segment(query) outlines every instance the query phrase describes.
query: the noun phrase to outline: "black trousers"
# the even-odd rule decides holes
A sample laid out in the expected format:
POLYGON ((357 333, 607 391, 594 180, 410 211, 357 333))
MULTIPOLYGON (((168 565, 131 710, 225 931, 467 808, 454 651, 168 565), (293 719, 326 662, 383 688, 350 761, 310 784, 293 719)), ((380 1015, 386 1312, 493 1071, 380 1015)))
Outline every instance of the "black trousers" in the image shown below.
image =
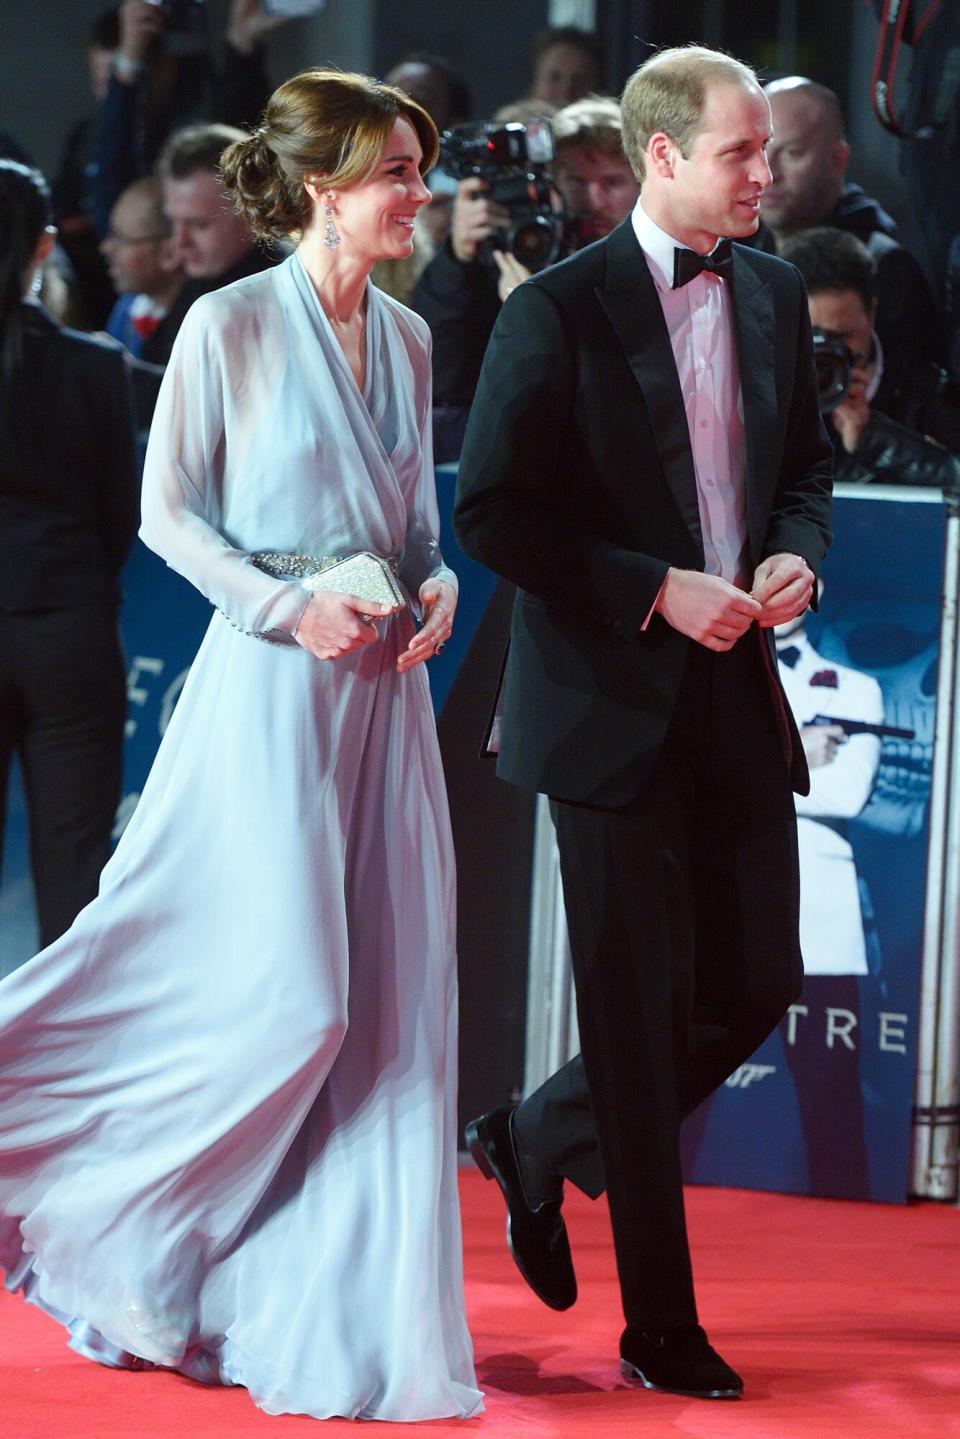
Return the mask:
POLYGON ((799 885, 794 801, 757 634, 750 631, 725 655, 691 644, 676 706, 652 775, 637 799, 616 811, 553 800, 576 989, 582 1052, 518 1107, 513 1124, 525 1171, 541 1193, 566 1177, 593 1196, 607 1189, 625 1316, 629 1326, 651 1328, 696 1322, 696 1309, 684 1214, 679 1146, 679 1123, 752 1053, 800 993, 802 978, 798 930, 799 885))
POLYGON ((100 872, 110 853, 110 837, 121 788, 123 735, 126 710, 126 677, 114 606, 90 606, 36 613, 0 613, 0 840, 3 835, 10 760, 17 752, 23 773, 29 823, 31 868, 36 895, 40 944, 43 948, 67 930, 80 910, 96 895, 100 872))

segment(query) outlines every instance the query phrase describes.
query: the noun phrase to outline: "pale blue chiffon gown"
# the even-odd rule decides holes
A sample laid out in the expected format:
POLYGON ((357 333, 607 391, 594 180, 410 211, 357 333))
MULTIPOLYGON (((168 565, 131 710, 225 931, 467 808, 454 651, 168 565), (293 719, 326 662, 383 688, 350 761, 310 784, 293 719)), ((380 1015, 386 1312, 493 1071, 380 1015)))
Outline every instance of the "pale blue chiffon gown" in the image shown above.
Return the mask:
POLYGON ((278 267, 203 298, 189 313, 171 359, 153 424, 144 480, 143 538, 217 607, 137 809, 101 881, 100 893, 66 935, 0 984, 0 1261, 8 1283, 68 1325, 73 1347, 110 1365, 163 1365, 211 1382, 244 1385, 265 1411, 402 1420, 471 1415, 481 1408, 464 1314, 455 1137, 456 1000, 453 860, 445 796, 425 667, 398 676, 394 661, 413 631, 409 613, 380 624, 381 642, 334 662, 317 662, 291 640, 306 597, 296 583, 269 578, 249 562, 253 550, 334 554, 364 549, 399 558, 401 580, 414 597, 427 576, 442 574, 429 438, 429 342, 424 322, 370 286, 365 390, 361 395, 297 254, 278 267))

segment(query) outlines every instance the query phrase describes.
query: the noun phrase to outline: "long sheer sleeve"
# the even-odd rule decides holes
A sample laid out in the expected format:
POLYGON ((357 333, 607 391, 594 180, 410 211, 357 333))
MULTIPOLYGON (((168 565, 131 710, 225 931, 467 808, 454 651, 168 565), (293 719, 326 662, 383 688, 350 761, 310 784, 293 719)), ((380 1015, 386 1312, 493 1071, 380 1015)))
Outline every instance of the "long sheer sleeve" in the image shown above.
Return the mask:
POLYGON ((415 601, 420 587, 426 579, 443 579, 458 589, 457 575, 444 563, 439 544, 439 516, 433 458, 432 413, 431 340, 427 331, 421 367, 417 376, 417 400, 421 455, 421 465, 408 513, 406 538, 399 576, 415 601))
MULTIPOLYGON (((176 571, 187 579, 240 630, 265 638, 291 641, 309 597, 296 581, 279 581, 255 568, 248 552, 232 544, 224 529, 225 471, 234 446, 239 443, 239 388, 235 372, 228 380, 223 363, 227 312, 212 294, 201 299, 190 309, 175 343, 159 393, 146 455, 143 482, 141 539, 176 571)), ((235 323, 230 338, 231 349, 237 342, 235 323)))

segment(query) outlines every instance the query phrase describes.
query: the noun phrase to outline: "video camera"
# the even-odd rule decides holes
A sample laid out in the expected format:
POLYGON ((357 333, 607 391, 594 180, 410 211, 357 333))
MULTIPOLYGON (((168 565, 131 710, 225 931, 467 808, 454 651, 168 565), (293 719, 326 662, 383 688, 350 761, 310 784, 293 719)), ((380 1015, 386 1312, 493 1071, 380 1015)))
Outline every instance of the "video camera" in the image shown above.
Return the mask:
POLYGON ((484 247, 484 257, 493 264, 492 251, 497 248, 511 254, 531 271, 538 271, 557 261, 565 252, 564 218, 554 208, 549 169, 555 153, 552 129, 547 118, 508 123, 486 122, 458 125, 441 134, 439 165, 457 181, 476 176, 486 181, 488 198, 507 209, 510 214, 509 228, 490 237, 484 247))
POLYGON ((814 326, 813 331, 814 354, 820 411, 824 415, 828 414, 841 404, 848 393, 854 362, 853 354, 840 335, 834 331, 814 326))

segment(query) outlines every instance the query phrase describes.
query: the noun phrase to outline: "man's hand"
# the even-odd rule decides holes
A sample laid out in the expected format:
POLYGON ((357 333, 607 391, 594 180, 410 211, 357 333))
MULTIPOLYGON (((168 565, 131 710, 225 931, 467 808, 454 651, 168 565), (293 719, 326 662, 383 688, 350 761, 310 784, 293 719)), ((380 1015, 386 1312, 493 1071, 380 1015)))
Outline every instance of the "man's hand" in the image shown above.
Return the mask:
POLYGON ((265 14, 260 0, 233 0, 227 24, 226 36, 233 48, 244 54, 250 54, 269 32, 286 22, 290 17, 265 14))
MULTIPOLYGON (((159 5, 148 0, 124 0, 119 9, 119 40, 118 53, 134 67, 140 67, 144 65, 152 43, 164 31, 164 17, 159 5)), ((121 82, 131 84, 136 81, 136 68, 131 68, 126 71, 119 67, 116 73, 121 82)))
POLYGON ((486 182, 478 178, 471 178, 460 182, 454 206, 451 233, 451 244, 455 257, 462 263, 471 263, 477 259, 482 245, 495 231, 505 229, 510 223, 510 213, 502 206, 487 199, 483 193, 488 187, 486 182))
POLYGON ((870 406, 866 396, 869 377, 864 368, 854 367, 851 372, 851 378, 847 394, 842 402, 830 413, 829 418, 840 437, 844 450, 848 453, 854 453, 870 417, 870 406))
POLYGON ((670 568, 655 604, 655 610, 675 629, 710 649, 719 652, 730 650, 739 638, 762 613, 762 606, 756 599, 717 576, 706 575, 699 572, 670 568))
POLYGON ((814 581, 813 573, 802 558, 793 554, 780 553, 767 557, 756 569, 751 595, 762 605, 762 614, 757 621, 761 628, 769 628, 786 622, 795 618, 806 610, 812 597, 814 581))
POLYGON ((420 586, 419 598, 424 620, 422 628, 412 637, 406 650, 402 652, 397 662, 397 671, 402 673, 431 658, 450 636, 458 597, 457 589, 448 582, 438 579, 429 579, 420 586))
POLYGON ((832 763, 835 758, 838 746, 844 742, 844 729, 837 725, 808 725, 801 728, 800 735, 808 766, 812 770, 832 763))
POLYGON ((504 302, 516 287, 531 276, 532 272, 511 254, 495 249, 492 254, 500 272, 500 278, 498 284, 498 292, 500 300, 504 302))
POLYGON ((384 617, 393 613, 398 607, 391 607, 343 593, 319 591, 312 593, 302 614, 295 633, 296 641, 317 659, 334 660, 366 645, 378 642, 380 635, 370 616, 384 617))

